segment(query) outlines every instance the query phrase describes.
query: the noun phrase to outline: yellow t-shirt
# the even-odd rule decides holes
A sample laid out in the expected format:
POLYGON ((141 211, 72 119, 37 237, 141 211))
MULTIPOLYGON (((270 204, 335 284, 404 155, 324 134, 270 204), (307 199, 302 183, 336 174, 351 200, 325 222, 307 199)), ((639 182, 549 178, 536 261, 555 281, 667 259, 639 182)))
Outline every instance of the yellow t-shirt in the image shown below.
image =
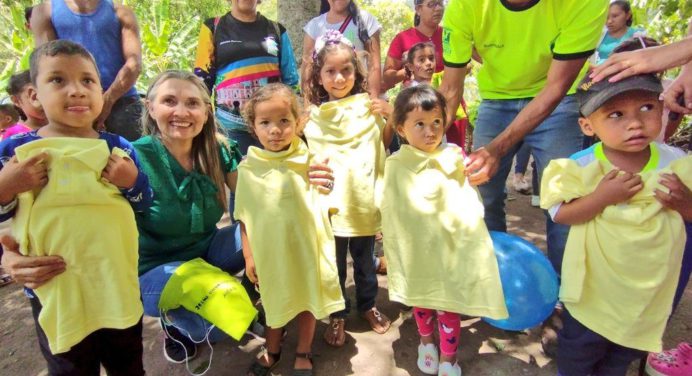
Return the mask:
MULTIPOLYGON (((34 290, 43 307, 39 316, 39 322, 47 337, 53 355, 67 351, 91 333, 102 328, 124 329, 135 325, 143 315, 137 272, 138 252, 138 234, 133 211, 129 203, 115 186, 102 180, 100 176, 111 154, 105 140, 76 138, 45 138, 25 144, 15 149, 18 160, 22 161, 44 151, 48 153, 48 184, 38 191, 19 194, 18 210, 13 223, 13 232, 21 245, 20 252, 30 256, 60 255, 66 263, 66 271, 34 290)), ((125 152, 116 148, 113 152, 125 157, 125 152)))
POLYGON ((272 152, 253 147, 248 150, 247 158, 239 165, 234 216, 245 225, 256 267, 262 301, 265 308, 267 325, 271 327, 283 327, 300 312, 309 311, 318 319, 344 309, 344 302, 339 285, 335 256, 335 242, 329 223, 328 208, 324 203, 325 199, 308 180, 308 168, 312 158, 305 144, 297 138, 285 152, 272 152))
MULTIPOLYGON (((668 190, 657 182, 661 173, 675 172, 688 187, 692 187, 692 156, 685 156, 659 168, 646 169, 640 173, 645 187, 627 202, 609 206, 592 220, 571 226, 564 253, 560 298, 575 319, 587 327, 613 342, 623 346, 651 352, 661 352, 661 339, 672 307, 672 303, 679 276, 686 237, 684 223, 679 213, 662 207, 654 197, 654 189, 668 190)), ((598 157, 582 167, 575 159, 560 159, 551 161, 544 172, 541 188, 541 207, 547 209, 564 202, 568 202, 593 192, 600 181, 613 167, 608 161, 598 157)), ((652 160, 657 158, 658 152, 652 152, 652 160)))
POLYGON ((343 237, 368 236, 376 234, 380 230, 381 224, 380 214, 377 205, 384 170, 385 152, 382 138, 385 124, 382 118, 370 112, 370 100, 367 94, 358 94, 334 101, 327 102, 318 107, 313 107, 304 131, 310 150, 320 159, 329 158, 329 165, 333 169, 335 177, 333 190, 329 195, 333 206, 340 210, 332 218, 332 227, 335 235, 343 237))
POLYGON ((449 144, 442 146, 432 153, 426 153, 408 145, 403 145, 399 151, 387 159, 385 172, 383 197, 381 210, 382 214, 384 247, 387 251, 389 299, 408 305, 499 319, 506 318, 508 314, 505 305, 498 267, 491 240, 483 219, 484 209, 477 190, 469 185, 464 173, 462 150, 456 145, 449 144))
MULTIPOLYGON (((597 46, 606 18, 608 0, 542 0, 523 10, 510 10, 499 0, 451 0, 445 12, 443 22, 443 54, 446 67, 461 67, 470 62, 473 46, 484 60, 478 75, 479 90, 483 99, 510 99, 535 97, 545 85, 552 60, 566 60, 589 57, 597 46)), ((586 71, 585 66, 568 93, 573 94, 579 81, 586 71)))

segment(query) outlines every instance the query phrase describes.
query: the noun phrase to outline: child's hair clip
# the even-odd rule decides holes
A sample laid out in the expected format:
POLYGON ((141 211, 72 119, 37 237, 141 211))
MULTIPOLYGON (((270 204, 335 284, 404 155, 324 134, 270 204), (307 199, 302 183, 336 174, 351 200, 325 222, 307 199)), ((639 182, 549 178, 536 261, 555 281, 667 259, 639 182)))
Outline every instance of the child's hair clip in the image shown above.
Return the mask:
POLYGON ((355 50, 353 43, 349 39, 344 37, 338 30, 329 30, 316 39, 315 46, 313 53, 313 60, 317 59, 317 56, 321 51, 324 47, 330 44, 336 44, 343 43, 355 50))

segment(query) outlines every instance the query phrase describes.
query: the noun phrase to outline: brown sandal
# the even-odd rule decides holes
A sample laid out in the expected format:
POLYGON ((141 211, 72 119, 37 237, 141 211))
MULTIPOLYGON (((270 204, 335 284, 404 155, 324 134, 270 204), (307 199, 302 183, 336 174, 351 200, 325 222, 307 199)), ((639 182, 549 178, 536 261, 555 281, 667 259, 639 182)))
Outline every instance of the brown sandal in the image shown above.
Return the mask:
POLYGON ((336 317, 331 317, 329 325, 325 330, 323 337, 326 343, 332 346, 336 347, 340 347, 344 345, 346 340, 345 329, 345 319, 336 317))
POLYGON ((362 314, 363 318, 369 323, 373 331, 379 334, 383 334, 387 332, 391 325, 390 319, 379 311, 376 307, 374 307, 367 311, 362 314))

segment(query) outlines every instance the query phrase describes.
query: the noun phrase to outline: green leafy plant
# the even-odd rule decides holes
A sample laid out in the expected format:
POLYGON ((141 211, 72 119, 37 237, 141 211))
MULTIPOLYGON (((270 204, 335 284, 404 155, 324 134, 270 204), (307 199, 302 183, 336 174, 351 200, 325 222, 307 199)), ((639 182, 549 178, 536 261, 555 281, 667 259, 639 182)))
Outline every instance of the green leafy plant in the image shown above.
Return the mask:
MULTIPOLYGON (((0 5, 0 24, 2 24, 4 30, 0 31, 0 91, 3 92, 11 75, 21 70, 28 69, 29 63, 29 57, 34 45, 32 33, 25 27, 24 10, 24 6, 30 4, 24 4, 21 2, 15 2, 7 4, 3 2, 0 5)), ((0 97, 5 96, 0 93, 0 97)))

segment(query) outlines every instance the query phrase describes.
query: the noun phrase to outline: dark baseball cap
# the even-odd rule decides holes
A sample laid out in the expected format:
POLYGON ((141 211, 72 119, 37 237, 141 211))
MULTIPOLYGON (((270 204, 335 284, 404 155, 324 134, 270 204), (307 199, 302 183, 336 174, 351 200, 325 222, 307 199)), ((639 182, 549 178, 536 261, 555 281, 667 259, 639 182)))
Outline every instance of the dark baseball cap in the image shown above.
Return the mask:
POLYGON ((608 82, 609 77, 595 83, 592 80, 587 74, 577 88, 576 95, 579 104, 580 113, 584 116, 590 115, 612 98, 620 94, 630 91, 642 90, 654 93, 661 93, 663 90, 660 79, 655 74, 643 74, 632 76, 613 83, 608 82))

